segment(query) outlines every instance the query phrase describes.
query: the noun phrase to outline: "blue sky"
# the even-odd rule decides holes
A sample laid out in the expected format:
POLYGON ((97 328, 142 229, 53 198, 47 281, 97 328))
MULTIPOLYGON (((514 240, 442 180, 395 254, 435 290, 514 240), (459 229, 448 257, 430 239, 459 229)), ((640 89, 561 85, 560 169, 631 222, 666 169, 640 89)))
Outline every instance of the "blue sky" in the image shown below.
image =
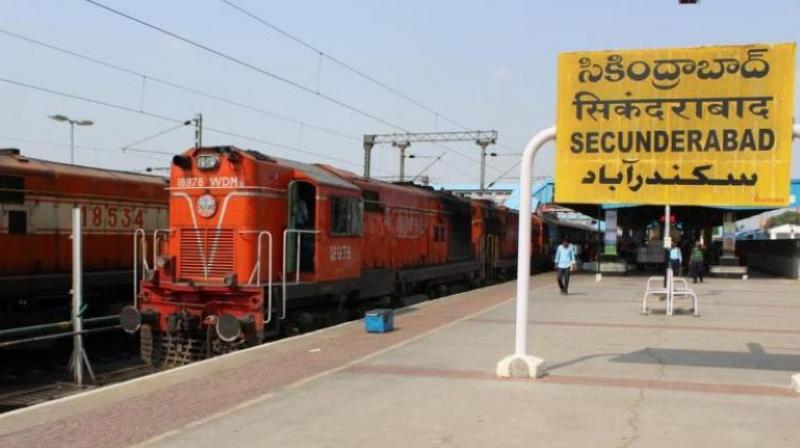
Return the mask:
MULTIPOLYGON (((518 153, 531 134, 552 124, 555 118, 556 56, 563 51, 782 42, 797 42, 799 34, 800 0, 702 0, 698 6, 679 6, 676 0, 574 1, 306 1, 233 1, 461 124, 481 129, 498 129, 502 145, 497 152, 518 153)), ((118 17, 80 0, 1 0, 0 29, 37 39, 141 72, 337 131, 349 139, 179 91, 130 75, 99 66, 0 34, 3 59, 0 78, 15 80, 181 119, 203 112, 206 126, 344 159, 333 164, 359 172, 362 159, 361 134, 397 131, 390 127, 118 17)), ((319 68, 319 55, 250 19, 217 0, 135 1, 101 0, 108 5, 185 36, 348 103, 392 123, 413 131, 458 130, 454 125, 325 60, 319 68)), ((169 157, 152 154, 122 154, 120 147, 173 126, 170 122, 34 91, 0 82, 0 145, 18 147, 31 156, 68 161, 68 126, 46 119, 53 112, 96 121, 96 126, 77 130, 77 163, 128 170, 167 165, 169 157)), ((410 152, 421 155, 448 154, 428 172, 438 182, 474 182, 478 179, 477 145, 449 144, 449 149, 426 145, 413 146, 410 152)), ((321 161, 318 157, 255 141, 208 132, 204 135, 205 144, 233 144, 303 161, 321 161)), ((192 145, 192 130, 184 127, 136 147, 176 153, 192 145)), ((375 175, 397 174, 397 153, 387 149, 375 152, 375 175)), ((490 158, 489 182, 513 163, 515 157, 490 158)), ((541 156, 535 174, 552 173, 552 149, 541 156)), ((407 171, 415 175, 430 159, 409 160, 407 171)), ((794 162, 793 177, 800 177, 800 164, 794 162)), ((794 157, 800 156, 795 142, 794 157)))

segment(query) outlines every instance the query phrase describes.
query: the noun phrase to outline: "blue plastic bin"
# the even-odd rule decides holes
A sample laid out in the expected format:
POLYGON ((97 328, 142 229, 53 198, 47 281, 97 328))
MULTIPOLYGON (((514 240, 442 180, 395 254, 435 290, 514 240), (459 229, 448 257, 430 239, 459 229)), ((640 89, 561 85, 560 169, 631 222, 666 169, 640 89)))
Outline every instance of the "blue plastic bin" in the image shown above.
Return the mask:
POLYGON ((364 320, 366 333, 385 333, 393 330, 393 309, 376 309, 366 312, 364 320))

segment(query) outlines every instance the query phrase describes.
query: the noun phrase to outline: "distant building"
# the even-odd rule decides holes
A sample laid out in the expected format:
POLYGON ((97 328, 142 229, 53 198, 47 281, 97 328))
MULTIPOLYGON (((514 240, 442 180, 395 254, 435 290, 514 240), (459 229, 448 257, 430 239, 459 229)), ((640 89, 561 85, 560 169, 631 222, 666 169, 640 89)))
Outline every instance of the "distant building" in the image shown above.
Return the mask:
POLYGON ((776 226, 766 230, 770 240, 771 239, 773 240, 778 239, 800 239, 800 225, 794 224, 785 224, 776 226))

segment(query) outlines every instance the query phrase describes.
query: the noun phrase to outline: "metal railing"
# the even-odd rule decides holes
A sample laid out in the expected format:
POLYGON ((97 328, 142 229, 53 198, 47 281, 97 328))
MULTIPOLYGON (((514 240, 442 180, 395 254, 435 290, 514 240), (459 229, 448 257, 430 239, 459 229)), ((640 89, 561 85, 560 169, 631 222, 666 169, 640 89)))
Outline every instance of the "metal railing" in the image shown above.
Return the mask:
MULTIPOLYGON (((0 331, 0 339, 7 339, 0 341, 0 348, 5 348, 17 345, 74 336, 76 335, 76 331, 71 331, 73 328, 73 321, 66 321, 5 329, 0 331), (19 339, 9 339, 15 337, 22 337, 19 339), (48 334, 42 334, 40 333, 55 332, 48 334)), ((104 316, 82 319, 82 323, 88 326, 100 324, 112 324, 119 321, 119 315, 104 316)), ((82 328, 81 334, 87 334, 118 329, 121 325, 118 324, 114 325, 109 325, 96 328, 82 328)))
POLYGON ((134 231, 133 238, 133 306, 138 308, 138 286, 139 280, 138 267, 140 256, 141 255, 142 267, 143 273, 150 269, 147 265, 146 256, 146 233, 144 229, 139 228, 134 231), (141 241, 141 254, 139 253, 140 246, 138 245, 141 241))
POLYGON ((159 239, 158 235, 161 233, 167 234, 167 239, 169 236, 169 234, 173 232, 171 229, 155 229, 153 232, 153 269, 157 268, 157 258, 159 254, 159 250, 158 242, 159 244, 159 239))
POLYGON ((265 325, 270 323, 272 318, 273 288, 273 237, 270 231, 261 231, 255 230, 253 231, 241 231, 240 233, 257 233, 257 256, 255 264, 249 280, 248 284, 253 286, 264 287, 261 278, 262 256, 262 243, 264 235, 268 237, 268 261, 267 294, 268 306, 267 317, 265 325), (254 285, 254 280, 257 281, 254 285))
POLYGON ((305 234, 310 234, 315 235, 320 232, 317 230, 287 229, 283 231, 283 242, 282 275, 281 281, 282 283, 282 314, 280 319, 286 319, 287 285, 286 277, 287 271, 287 254, 288 236, 291 234, 297 234, 296 251, 295 284, 298 284, 300 280, 300 273, 301 251, 300 251, 302 235, 305 234))

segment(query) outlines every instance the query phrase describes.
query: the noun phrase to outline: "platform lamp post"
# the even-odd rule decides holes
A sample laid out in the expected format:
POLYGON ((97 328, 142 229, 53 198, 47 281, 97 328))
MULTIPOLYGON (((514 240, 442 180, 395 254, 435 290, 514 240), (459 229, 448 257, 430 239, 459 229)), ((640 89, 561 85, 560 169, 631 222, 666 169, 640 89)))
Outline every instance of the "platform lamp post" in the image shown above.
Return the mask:
POLYGON ((72 119, 62 114, 49 115, 49 118, 59 122, 67 122, 70 126, 70 164, 74 164, 74 130, 75 126, 91 126, 95 123, 93 121, 84 119, 82 120, 78 120, 72 119))
POLYGON ((496 374, 501 377, 526 378, 537 378, 546 375, 546 365, 544 360, 527 354, 528 302, 530 291, 531 227, 531 207, 533 180, 533 163, 538 152, 545 143, 556 140, 556 127, 552 126, 538 133, 528 142, 523 153, 520 171, 520 195, 518 245, 517 281, 516 296, 515 343, 514 353, 504 358, 497 364, 496 374))

